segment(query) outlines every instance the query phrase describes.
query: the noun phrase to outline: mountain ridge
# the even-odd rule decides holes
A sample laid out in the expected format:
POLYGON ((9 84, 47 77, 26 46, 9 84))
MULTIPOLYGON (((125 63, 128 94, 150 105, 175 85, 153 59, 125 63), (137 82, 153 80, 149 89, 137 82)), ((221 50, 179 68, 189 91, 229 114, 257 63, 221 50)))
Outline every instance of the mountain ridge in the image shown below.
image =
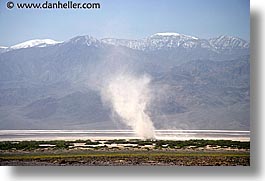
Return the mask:
POLYGON ((0 54, 0 129, 109 129, 124 128, 120 121, 105 104, 100 95, 100 89, 104 86, 104 82, 117 73, 123 72, 138 75, 148 74, 151 78, 150 88, 151 98, 147 111, 154 123, 155 129, 226 129, 249 130, 250 100, 250 78, 249 45, 242 40, 232 37, 219 36, 211 42, 178 34, 166 33, 147 38, 145 42, 136 40, 130 42, 124 39, 124 44, 135 48, 119 45, 120 39, 113 45, 103 42, 90 36, 78 36, 64 42, 44 47, 34 47, 17 49, 0 54), (143 51, 138 48, 146 47, 143 51))
POLYGON ((200 38, 193 36, 172 32, 163 32, 159 33, 156 33, 145 38, 141 39, 128 39, 110 38, 106 38, 98 39, 93 37, 89 35, 77 36, 70 39, 66 41, 57 41, 50 39, 36 39, 30 40, 17 44, 13 45, 9 47, 4 46, 0 46, 0 53, 1 53, 17 49, 25 48, 40 47, 51 46, 63 43, 75 42, 80 41, 84 41, 88 46, 94 44, 101 44, 103 43, 118 46, 123 46, 134 49, 139 50, 158 50, 164 48, 180 48, 178 47, 187 48, 207 48, 211 49, 215 51, 234 48, 239 49, 249 48, 249 43, 243 39, 232 36, 222 35, 216 37, 205 39, 200 38))

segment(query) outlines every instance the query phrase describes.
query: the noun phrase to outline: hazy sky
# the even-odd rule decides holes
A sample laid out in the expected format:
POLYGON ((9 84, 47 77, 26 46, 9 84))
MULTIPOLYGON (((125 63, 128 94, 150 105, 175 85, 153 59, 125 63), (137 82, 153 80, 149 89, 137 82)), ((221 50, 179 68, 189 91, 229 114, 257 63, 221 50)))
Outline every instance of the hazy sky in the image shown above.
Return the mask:
MULTIPOLYGON (((66 40, 78 35, 91 35, 97 38, 111 37, 137 39, 146 37, 157 32, 174 32, 206 38, 213 37, 220 35, 230 35, 239 37, 249 41, 250 35, 250 23, 249 0, 92 0, 71 0, 74 2, 100 2, 101 8, 97 10, 66 10, 62 9, 56 10, 51 10, 29 9, 25 10, 13 8, 12 10, 6 8, 6 3, 10 0, 0 0, 0 45, 4 46, 8 46, 32 39, 41 38, 49 38, 62 41, 66 40)), ((44 2, 47 0, 13 0, 14 3, 21 2, 44 2)), ((60 0, 60 2, 67 2, 67 0, 60 0)), ((56 2, 56 0, 51 0, 48 2, 56 2)))

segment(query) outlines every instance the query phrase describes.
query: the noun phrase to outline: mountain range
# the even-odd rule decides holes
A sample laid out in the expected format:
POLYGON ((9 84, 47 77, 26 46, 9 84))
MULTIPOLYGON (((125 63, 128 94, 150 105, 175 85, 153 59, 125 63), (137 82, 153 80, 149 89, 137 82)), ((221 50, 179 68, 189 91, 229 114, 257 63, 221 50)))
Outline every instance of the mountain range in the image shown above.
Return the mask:
POLYGON ((249 43, 239 38, 230 36, 221 36, 214 38, 206 39, 175 33, 157 33, 146 38, 138 40, 107 38, 99 39, 89 36, 77 36, 67 41, 61 42, 48 39, 40 40, 32 40, 9 47, 0 47, 0 129, 113 129, 126 128, 113 115, 110 109, 105 105, 100 96, 100 86, 105 79, 120 71, 128 72, 139 75, 148 74, 152 78, 151 85, 152 99, 147 110, 153 121, 156 129, 226 129, 249 130, 249 123, 250 105, 249 96, 250 82, 249 43))

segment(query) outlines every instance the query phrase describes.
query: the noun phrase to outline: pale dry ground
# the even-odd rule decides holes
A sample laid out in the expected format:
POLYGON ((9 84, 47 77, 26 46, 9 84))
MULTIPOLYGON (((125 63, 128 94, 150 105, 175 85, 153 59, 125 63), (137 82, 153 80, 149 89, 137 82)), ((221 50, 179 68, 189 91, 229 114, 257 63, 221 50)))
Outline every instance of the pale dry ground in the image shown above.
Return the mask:
MULTIPOLYGON (((125 139, 141 139, 140 137, 134 136, 134 132, 131 130, 0 130, 0 141, 27 141, 32 140, 41 141, 60 140, 71 141, 79 139, 82 140, 90 139, 91 140, 102 140, 125 139)), ((160 140, 185 140, 194 139, 217 140, 221 140, 246 141, 250 141, 250 131, 226 130, 155 130, 155 139, 160 140)))

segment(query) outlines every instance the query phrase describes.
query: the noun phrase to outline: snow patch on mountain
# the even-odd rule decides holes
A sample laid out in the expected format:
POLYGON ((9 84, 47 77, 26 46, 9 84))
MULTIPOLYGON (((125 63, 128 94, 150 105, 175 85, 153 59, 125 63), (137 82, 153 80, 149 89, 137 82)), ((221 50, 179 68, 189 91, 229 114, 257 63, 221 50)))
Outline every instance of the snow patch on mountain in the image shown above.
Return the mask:
POLYGON ((109 38, 102 39, 103 42, 109 44, 119 46, 123 46, 134 49, 145 51, 152 51, 164 49, 172 49, 181 47, 184 48, 195 48, 201 45, 201 44, 205 47, 210 47, 209 43, 202 40, 196 37, 191 36, 177 33, 165 32, 167 33, 157 33, 150 36, 144 39, 136 40, 117 39, 109 38))
POLYGON ((186 35, 173 32, 163 32, 159 33, 156 33, 150 37, 162 36, 167 37, 169 36, 170 37, 182 37, 188 39, 192 39, 196 40, 199 38, 192 36, 186 35))
POLYGON ((50 45, 54 45, 59 43, 63 43, 62 42, 53 40, 51 39, 33 39, 35 40, 31 40, 21 43, 11 46, 10 49, 19 49, 24 48, 39 47, 45 47, 50 45))
POLYGON ((223 35, 216 38, 213 38, 209 39, 209 43, 214 47, 217 49, 229 49, 234 48, 236 49, 249 48, 249 43, 242 39, 235 37, 223 35))
POLYGON ((123 46, 134 49, 138 50, 147 51, 152 51, 166 49, 170 49, 183 48, 187 49, 198 48, 208 49, 214 52, 219 52, 224 50, 239 49, 245 49, 249 48, 249 43, 242 39, 236 37, 228 36, 220 36, 216 38, 207 39, 203 39, 188 35, 178 33, 170 32, 163 33, 156 33, 144 39, 136 40, 121 39, 109 38, 102 39, 101 42, 117 46, 123 46))
POLYGON ((66 43, 76 44, 89 46, 94 45, 92 46, 99 47, 101 45, 101 41, 91 36, 87 35, 83 36, 78 36, 71 39, 65 42, 66 43))
POLYGON ((229 50, 230 51, 234 49, 241 50, 249 48, 249 43, 242 39, 236 37, 228 36, 223 35, 215 38, 207 39, 203 39, 196 37, 173 32, 160 32, 152 35, 143 39, 133 40, 127 39, 105 38, 100 40, 88 35, 75 37, 67 41, 63 42, 53 40, 49 39, 39 39, 31 40, 9 47, 0 46, 0 54, 11 50, 24 48, 37 47, 44 47, 54 45, 61 43, 65 44, 68 43, 79 45, 89 46, 100 47, 107 45, 121 46, 137 50, 146 51, 166 50, 179 48, 190 49, 198 48, 202 49, 206 49, 217 53, 220 52, 229 50))
POLYGON ((0 54, 6 52, 8 49, 8 47, 2 46, 0 46, 0 54))

